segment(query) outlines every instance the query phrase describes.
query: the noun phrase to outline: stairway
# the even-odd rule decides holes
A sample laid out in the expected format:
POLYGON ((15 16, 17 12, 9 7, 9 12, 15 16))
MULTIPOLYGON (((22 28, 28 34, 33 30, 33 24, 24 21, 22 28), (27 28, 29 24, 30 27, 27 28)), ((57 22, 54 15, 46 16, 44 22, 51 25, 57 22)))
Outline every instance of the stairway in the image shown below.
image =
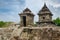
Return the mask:
POLYGON ((18 29, 18 27, 16 27, 13 31, 10 38, 7 40, 11 40, 11 38, 13 38, 15 36, 20 36, 20 35, 24 28, 22 27, 18 29))

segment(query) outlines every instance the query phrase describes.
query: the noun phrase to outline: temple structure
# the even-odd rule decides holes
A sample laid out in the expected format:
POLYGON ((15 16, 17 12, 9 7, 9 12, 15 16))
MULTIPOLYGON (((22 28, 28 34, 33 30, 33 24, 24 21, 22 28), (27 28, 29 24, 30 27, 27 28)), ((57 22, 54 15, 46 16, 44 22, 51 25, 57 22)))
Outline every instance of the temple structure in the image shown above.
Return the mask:
POLYGON ((39 18, 39 22, 51 22, 52 20, 52 15, 53 15, 46 5, 45 3, 43 7, 41 10, 40 10, 38 14, 39 18))
POLYGON ((32 26, 34 23, 34 15, 31 11, 31 10, 27 8, 24 10, 23 11, 23 12, 19 14, 20 16, 20 21, 21 19, 20 23, 20 26, 16 28, 13 32, 15 33, 11 34, 14 36, 9 39, 12 40, 60 40, 60 27, 56 26, 52 21, 52 17, 53 15, 46 5, 45 3, 44 5, 41 10, 40 10, 38 14, 39 18, 39 21, 37 22, 37 26, 32 26))
MULTIPOLYGON (((45 3, 44 5, 41 10, 40 10, 38 14, 39 18, 39 21, 35 23, 37 23, 37 26, 44 26, 42 27, 49 25, 53 25, 51 26, 55 25, 52 21, 52 17, 53 15, 46 5, 45 3)), ((20 23, 20 26, 25 26, 23 27, 30 26, 34 25, 34 15, 31 11, 30 9, 26 8, 26 9, 22 11, 24 12, 19 14, 20 16, 20 21, 21 19, 20 23)))
POLYGON ((52 24, 55 25, 52 21, 52 17, 53 15, 46 5, 45 3, 44 5, 40 11, 39 11, 38 15, 39 17, 39 21, 36 23, 41 26, 52 25, 52 24))
POLYGON ((27 8, 22 12, 24 13, 19 14, 21 19, 20 24, 20 26, 25 26, 23 27, 29 26, 33 24, 34 24, 34 15, 31 11, 31 10, 27 8))
POLYGON ((39 18, 39 21, 37 22, 37 26, 34 26, 34 15, 31 11, 31 10, 27 8, 24 10, 23 11, 23 12, 19 14, 20 18, 20 26, 11 27, 11 28, 2 29, 2 31, 0 28, 0 40, 60 40, 60 26, 56 26, 52 21, 52 17, 53 15, 46 5, 45 3, 44 5, 41 10, 40 10, 38 14, 39 18))

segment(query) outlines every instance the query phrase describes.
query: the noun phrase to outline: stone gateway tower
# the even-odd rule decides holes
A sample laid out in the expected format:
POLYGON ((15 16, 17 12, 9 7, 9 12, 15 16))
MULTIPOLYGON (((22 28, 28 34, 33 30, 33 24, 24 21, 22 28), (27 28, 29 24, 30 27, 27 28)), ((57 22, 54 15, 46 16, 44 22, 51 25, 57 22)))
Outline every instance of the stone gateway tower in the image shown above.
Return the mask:
POLYGON ((39 21, 42 22, 52 21, 52 14, 46 5, 45 3, 43 7, 39 12, 38 14, 39 16, 39 21))
POLYGON ((39 22, 36 22, 41 26, 42 25, 45 25, 43 26, 53 23, 54 24, 52 21, 52 17, 53 15, 46 5, 45 3, 44 5, 41 10, 40 10, 38 14, 39 18, 39 22), (43 23, 44 24, 42 24, 42 23, 43 23), (41 24, 41 25, 40 25, 40 24, 41 24))
POLYGON ((20 22, 20 26, 25 26, 32 25, 34 21, 34 15, 31 11, 30 9, 26 8, 27 9, 23 10, 23 13, 19 14, 20 16, 21 21, 20 22))

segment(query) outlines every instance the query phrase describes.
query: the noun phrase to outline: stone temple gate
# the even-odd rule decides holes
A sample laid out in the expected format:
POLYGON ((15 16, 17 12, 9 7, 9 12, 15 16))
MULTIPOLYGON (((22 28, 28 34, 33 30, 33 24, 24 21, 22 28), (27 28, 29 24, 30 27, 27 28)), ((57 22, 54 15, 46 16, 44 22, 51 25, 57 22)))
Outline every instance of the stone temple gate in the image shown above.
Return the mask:
POLYGON ((20 24, 20 26, 24 26, 25 27, 29 25, 32 25, 34 20, 34 14, 30 11, 31 10, 27 8, 22 12, 24 13, 19 14, 21 19, 20 24))
POLYGON ((40 10, 38 14, 39 18, 39 22, 38 20, 36 28, 33 24, 34 24, 34 15, 31 10, 27 8, 20 14, 19 13, 21 21, 20 22, 20 28, 17 29, 21 29, 16 31, 18 32, 15 32, 13 38, 12 36, 11 40, 60 40, 60 27, 56 26, 55 23, 52 22, 52 17, 53 15, 46 5, 45 3, 44 5, 41 10, 40 10))
MULTIPOLYGON (((38 14, 39 18, 39 22, 38 20, 37 25, 44 26, 42 25, 46 26, 44 25, 51 25, 49 24, 54 25, 55 25, 52 21, 52 17, 53 15, 46 5, 45 3, 43 7, 39 12, 38 14)), ((21 28, 23 25, 25 27, 31 25, 31 27, 34 23, 34 15, 30 9, 26 8, 27 9, 23 10, 23 12, 19 14, 20 16, 21 22, 20 20, 20 24, 21 28)))
POLYGON ((19 13, 21 21, 20 22, 20 27, 16 28, 19 30, 17 30, 12 34, 15 36, 11 37, 11 39, 9 40, 60 40, 60 27, 56 26, 55 23, 52 22, 52 17, 53 15, 46 5, 45 3, 44 5, 41 10, 40 10, 38 14, 39 18, 39 22, 38 20, 36 28, 33 24, 34 24, 34 15, 31 11, 31 10, 27 8, 20 14, 19 13))

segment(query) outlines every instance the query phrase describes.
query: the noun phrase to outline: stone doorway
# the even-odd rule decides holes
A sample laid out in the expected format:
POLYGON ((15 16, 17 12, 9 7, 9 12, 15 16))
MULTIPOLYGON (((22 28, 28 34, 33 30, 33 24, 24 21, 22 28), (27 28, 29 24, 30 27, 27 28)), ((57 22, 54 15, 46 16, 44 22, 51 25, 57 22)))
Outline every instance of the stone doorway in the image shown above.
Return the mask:
POLYGON ((26 16, 23 16, 23 25, 26 26, 26 16))

